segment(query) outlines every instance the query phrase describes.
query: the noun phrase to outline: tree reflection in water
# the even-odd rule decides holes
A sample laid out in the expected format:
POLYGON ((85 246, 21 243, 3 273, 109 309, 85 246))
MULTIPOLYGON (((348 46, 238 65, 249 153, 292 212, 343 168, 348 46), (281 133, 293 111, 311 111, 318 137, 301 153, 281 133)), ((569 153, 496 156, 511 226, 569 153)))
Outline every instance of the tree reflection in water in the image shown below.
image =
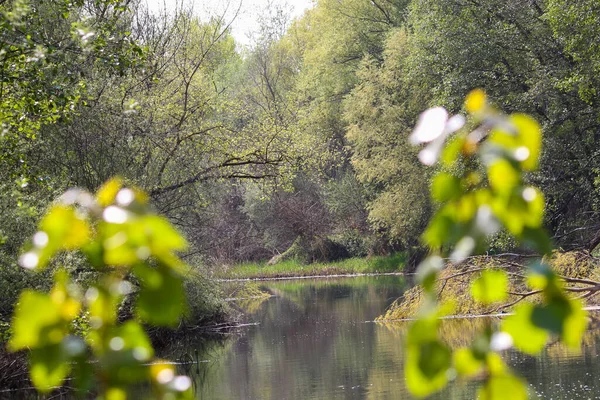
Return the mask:
MULTIPOLYGON (((270 282, 265 284, 276 296, 249 307, 248 320, 259 325, 245 327, 223 340, 203 340, 199 342, 179 343, 167 355, 170 359, 190 360, 194 363, 183 367, 194 377, 198 399, 389 399, 409 398, 403 379, 403 341, 406 323, 382 324, 371 322, 409 286, 402 277, 362 277, 355 278, 270 282)), ((595 378, 600 362, 597 356, 599 345, 598 324, 586 337, 580 355, 570 352, 558 344, 549 345, 538 359, 510 351, 505 353, 508 363, 531 383, 532 394, 554 399, 593 398, 600 395, 600 385, 595 378)), ((458 347, 469 344, 486 320, 473 318, 445 320, 441 325, 441 334, 450 345, 458 347)), ((475 399, 476 384, 456 381, 432 399, 475 399)))

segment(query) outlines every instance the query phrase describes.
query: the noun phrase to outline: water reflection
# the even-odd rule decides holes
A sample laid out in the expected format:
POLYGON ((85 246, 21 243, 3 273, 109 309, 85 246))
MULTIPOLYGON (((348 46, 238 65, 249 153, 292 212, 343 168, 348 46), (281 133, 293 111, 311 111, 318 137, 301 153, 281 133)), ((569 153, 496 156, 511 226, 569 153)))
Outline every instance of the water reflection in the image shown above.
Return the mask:
MULTIPOLYGON (((405 324, 380 325, 371 322, 408 286, 401 277, 365 277, 330 280, 305 280, 269 283, 268 287, 276 296, 248 309, 256 310, 247 318, 260 325, 245 328, 224 342, 205 341, 178 344, 177 349, 170 349, 176 359, 193 361, 182 371, 193 375, 197 396, 201 399, 396 399, 409 398, 402 376, 403 351, 402 340, 406 328, 405 324)), ((597 355, 599 347, 596 334, 587 337, 581 353, 572 353, 555 343, 545 349, 539 359, 512 352, 505 354, 509 364, 531 383, 533 397, 560 399, 600 398, 600 386, 594 374, 600 365, 597 355)), ((486 321, 479 319, 443 321, 441 329, 444 336, 453 346, 466 345, 486 321)), ((476 397, 476 382, 454 382, 443 392, 431 397, 437 399, 471 399, 476 397)))

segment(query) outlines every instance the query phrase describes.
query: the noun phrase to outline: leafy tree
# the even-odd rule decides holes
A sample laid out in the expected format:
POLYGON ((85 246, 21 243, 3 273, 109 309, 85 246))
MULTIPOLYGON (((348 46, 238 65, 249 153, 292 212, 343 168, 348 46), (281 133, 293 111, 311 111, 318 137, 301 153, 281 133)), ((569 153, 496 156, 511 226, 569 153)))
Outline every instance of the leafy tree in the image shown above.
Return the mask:
POLYGON ((420 106, 422 98, 427 95, 415 90, 407 78, 406 68, 403 63, 409 52, 406 30, 399 29, 391 33, 387 41, 382 64, 371 58, 365 58, 358 73, 360 82, 346 99, 346 118, 349 122, 347 137, 353 146, 352 163, 359 179, 367 185, 372 187, 376 197, 369 203, 369 218, 376 229, 386 233, 394 241, 399 241, 405 245, 418 245, 416 239, 423 230, 430 216, 431 208, 428 198, 428 172, 420 165, 414 162, 416 153, 407 140, 410 128, 417 113, 414 109, 420 106))
POLYGON ((596 4, 592 1, 581 1, 576 4, 562 0, 552 0, 546 2, 546 9, 545 16, 554 33, 554 37, 564 48, 571 61, 572 70, 559 85, 565 89, 576 90, 581 99, 589 103, 596 103, 598 82, 595 77, 600 67, 600 50, 597 43, 594 39, 600 33, 598 23, 600 18, 596 4))
POLYGON ((85 90, 85 69, 95 64, 114 71, 123 72, 135 62, 143 51, 136 43, 130 40, 128 32, 117 30, 129 17, 128 2, 105 0, 92 2, 82 1, 75 2, 56 0, 33 3, 27 0, 19 0, 0 3, 0 64, 2 101, 0 105, 0 121, 2 125, 2 163, 9 168, 6 176, 13 179, 24 174, 28 165, 27 154, 35 144, 32 140, 36 138, 38 130, 44 125, 56 122, 60 118, 67 118, 72 115, 85 90))
POLYGON ((181 216, 201 203, 197 192, 208 182, 240 180, 285 179, 313 148, 289 127, 292 116, 286 108, 285 75, 290 73, 283 55, 265 48, 244 60, 235 52, 235 45, 225 19, 217 16, 208 22, 202 22, 186 9, 175 15, 158 17, 139 14, 132 32, 138 39, 149 47, 145 70, 128 76, 105 80, 102 71, 97 72, 89 90, 94 97, 73 121, 65 126, 47 128, 47 136, 50 149, 60 148, 62 152, 50 151, 48 165, 56 175, 66 174, 71 184, 92 189, 114 174, 126 177, 149 191, 160 211, 179 220, 181 216), (269 89, 276 93, 275 99, 267 93, 269 89))
POLYGON ((289 34, 302 54, 303 66, 298 82, 299 101, 301 105, 301 127, 329 143, 333 155, 339 157, 338 153, 344 151, 345 141, 345 122, 341 117, 343 113, 343 99, 359 81, 355 73, 360 65, 360 61, 367 55, 376 59, 381 59, 386 32, 400 24, 406 1, 373 1, 357 0, 331 1, 320 1, 289 29, 289 34))
MULTIPOLYGON (((467 2, 452 0, 436 1, 418 0, 412 2, 407 22, 411 35, 412 49, 407 61, 407 70, 421 86, 431 92, 435 104, 442 104, 455 111, 460 109, 463 94, 476 87, 485 87, 503 108, 509 111, 519 110, 533 114, 541 123, 545 133, 540 172, 529 175, 527 179, 540 185, 548 204, 546 222, 552 232, 566 248, 586 246, 597 224, 595 216, 597 204, 596 173, 592 165, 597 161, 598 152, 594 137, 597 130, 597 124, 593 85, 590 73, 592 46, 585 57, 580 52, 585 38, 575 44, 574 37, 587 38, 587 18, 577 18, 590 10, 590 3, 568 3, 548 1, 510 2, 490 0, 467 2), (572 27, 574 19, 580 21, 572 27)), ((590 22, 596 13, 587 12, 590 22)))
POLYGON ((30 235, 40 214, 50 201, 66 188, 62 173, 55 174, 46 169, 47 143, 39 132, 43 129, 64 122, 74 117, 87 98, 87 77, 91 69, 102 69, 106 76, 123 74, 143 59, 143 50, 131 37, 126 27, 131 19, 130 1, 116 2, 112 0, 90 1, 73 1, 51 0, 34 2, 22 0, 0 2, 0 122, 2 133, 0 140, 0 161, 2 165, 0 176, 1 241, 0 254, 1 269, 0 278, 6 290, 3 295, 2 314, 10 314, 15 297, 13 292, 24 286, 43 287, 50 284, 49 279, 31 278, 13 267, 24 237, 30 235))

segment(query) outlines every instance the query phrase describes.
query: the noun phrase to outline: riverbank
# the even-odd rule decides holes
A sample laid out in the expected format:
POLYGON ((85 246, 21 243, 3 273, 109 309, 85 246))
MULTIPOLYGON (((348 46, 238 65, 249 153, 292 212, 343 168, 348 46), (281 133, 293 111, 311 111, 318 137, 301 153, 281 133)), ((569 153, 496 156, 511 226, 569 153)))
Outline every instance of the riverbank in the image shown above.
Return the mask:
POLYGON ((229 266, 224 265, 215 267, 214 278, 221 280, 244 280, 301 277, 335 276, 340 275, 359 275, 393 273, 399 273, 403 271, 407 259, 405 253, 396 253, 388 256, 376 256, 361 258, 352 258, 333 262, 305 264, 293 259, 270 265, 266 263, 246 263, 229 266))
MULTIPOLYGON (((510 313, 514 306, 522 301, 533 302, 542 301, 541 294, 536 291, 530 291, 526 283, 527 265, 535 261, 535 257, 511 254, 503 256, 482 256, 472 257, 459 265, 449 264, 441 271, 436 285, 439 303, 451 305, 454 315, 486 315, 500 313, 510 313), (484 269, 498 269, 507 272, 509 276, 509 295, 505 301, 486 305, 478 302, 472 297, 470 288, 472 283, 484 269)), ((600 259, 593 256, 586 252, 574 252, 556 252, 544 260, 563 281, 565 290, 581 300, 586 307, 593 307, 599 304, 597 297, 600 284, 600 259)), ((400 299, 396 300, 377 320, 381 322, 400 321, 413 318, 420 308, 423 301, 423 292, 421 286, 415 286, 407 290, 400 299)))

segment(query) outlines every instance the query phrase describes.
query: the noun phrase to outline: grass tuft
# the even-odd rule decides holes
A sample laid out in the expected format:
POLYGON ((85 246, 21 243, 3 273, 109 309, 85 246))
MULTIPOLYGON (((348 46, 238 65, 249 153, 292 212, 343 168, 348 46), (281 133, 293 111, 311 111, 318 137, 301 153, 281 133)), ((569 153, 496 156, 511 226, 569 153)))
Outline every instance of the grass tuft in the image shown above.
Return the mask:
POLYGON ((273 278, 303 276, 319 276, 353 274, 380 273, 386 273, 401 272, 405 266, 406 260, 406 253, 396 253, 389 256, 378 256, 363 258, 353 258, 327 263, 322 263, 304 264, 297 260, 293 259, 283 261, 273 265, 268 265, 265 263, 246 263, 229 266, 223 266, 217 269, 215 276, 222 279, 248 279, 273 278))

